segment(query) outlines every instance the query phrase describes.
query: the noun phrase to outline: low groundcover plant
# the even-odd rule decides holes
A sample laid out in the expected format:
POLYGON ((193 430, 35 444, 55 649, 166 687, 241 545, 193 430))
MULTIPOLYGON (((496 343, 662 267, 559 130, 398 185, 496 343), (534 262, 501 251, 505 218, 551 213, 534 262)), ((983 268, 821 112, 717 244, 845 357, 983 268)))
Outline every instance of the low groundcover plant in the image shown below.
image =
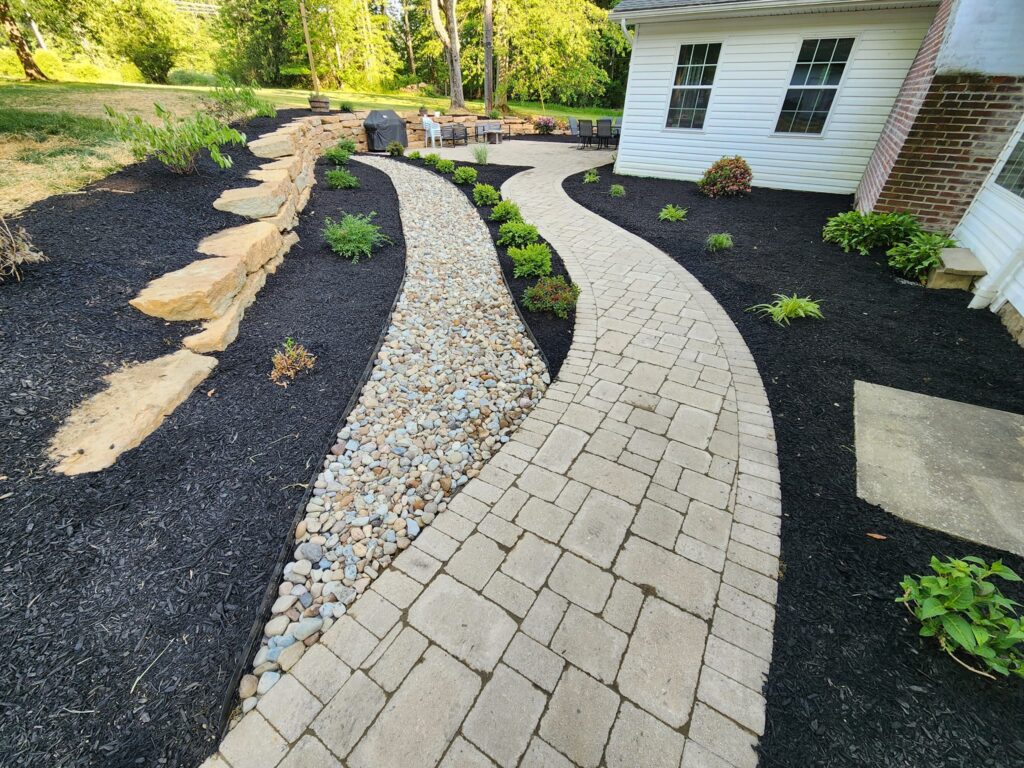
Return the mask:
POLYGON ((716 233, 708 236, 705 242, 706 251, 713 253, 723 250, 731 249, 733 246, 733 240, 731 234, 727 233, 716 233))
POLYGON ((287 382, 282 379, 294 379, 297 375, 314 367, 316 357, 310 354, 303 345, 297 343, 290 337, 285 339, 282 349, 275 350, 272 359, 272 370, 270 374, 270 380, 282 387, 287 387, 287 382))
POLYGON ((334 168, 326 171, 325 178, 329 187, 335 189, 352 189, 360 187, 359 179, 345 168, 334 168))
POLYGON ((489 206, 495 206, 501 201, 500 194, 496 188, 489 184, 478 183, 474 186, 473 193, 474 202, 478 207, 489 206))
POLYGON ((523 304, 530 312, 553 312, 558 318, 566 319, 574 308, 578 299, 580 290, 576 284, 568 284, 563 276, 558 276, 541 278, 536 284, 527 288, 522 297, 523 304))
POLYGON ((549 246, 544 243, 534 243, 521 247, 508 247, 508 254, 514 265, 514 277, 521 278, 543 277, 549 275, 552 270, 552 254, 549 246))
POLYGON ((822 231, 823 241, 838 244, 846 253, 856 249, 861 255, 868 255, 872 249, 879 248, 889 249, 895 245, 909 241, 921 228, 917 221, 908 214, 896 212, 883 213, 877 212, 862 213, 858 211, 848 211, 829 218, 822 231))
POLYGON ((477 177, 477 173, 476 169, 466 166, 461 166, 456 168, 453 174, 453 181, 457 184, 475 184, 477 177))
POLYGON ((502 200, 493 207, 490 217, 491 220, 501 222, 518 221, 522 221, 522 215, 518 206, 515 202, 508 200, 502 200))
POLYGON ((1020 582, 1021 578, 998 559, 989 565, 981 558, 970 556, 942 561, 933 556, 929 565, 934 574, 904 577, 900 584, 904 594, 896 601, 904 604, 922 624, 919 634, 924 637, 935 637, 942 649, 961 665, 981 675, 992 678, 991 672, 1006 676, 1013 675, 1024 678, 1024 619, 1017 615, 1016 608, 1019 604, 1005 597, 990 579, 996 578, 1009 582, 1020 582), (966 655, 986 669, 980 669, 962 660, 960 655, 966 655))
POLYGON ((537 229, 534 225, 528 224, 522 221, 511 220, 506 222, 499 227, 499 237, 497 241, 498 245, 513 247, 523 247, 538 241, 539 237, 537 229))
POLYGON ((887 251, 888 264, 910 278, 924 283, 931 269, 942 267, 942 261, 940 255, 942 249, 954 247, 957 243, 945 234, 933 232, 916 232, 906 243, 898 243, 887 251))
POLYGON ((380 231, 379 227, 372 222, 377 213, 373 212, 369 214, 345 214, 339 222, 326 217, 323 232, 324 238, 334 252, 356 263, 363 257, 369 258, 375 248, 390 243, 390 238, 380 231))

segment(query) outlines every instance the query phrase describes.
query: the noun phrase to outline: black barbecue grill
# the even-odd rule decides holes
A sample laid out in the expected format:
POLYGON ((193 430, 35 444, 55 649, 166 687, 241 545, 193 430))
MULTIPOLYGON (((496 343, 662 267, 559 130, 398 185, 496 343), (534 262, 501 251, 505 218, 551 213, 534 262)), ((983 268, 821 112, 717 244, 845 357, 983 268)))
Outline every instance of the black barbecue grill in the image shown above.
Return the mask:
POLYGON ((393 110, 372 110, 364 121, 364 128, 366 132, 369 151, 384 151, 389 143, 397 141, 404 147, 408 147, 408 142, 405 123, 393 110))

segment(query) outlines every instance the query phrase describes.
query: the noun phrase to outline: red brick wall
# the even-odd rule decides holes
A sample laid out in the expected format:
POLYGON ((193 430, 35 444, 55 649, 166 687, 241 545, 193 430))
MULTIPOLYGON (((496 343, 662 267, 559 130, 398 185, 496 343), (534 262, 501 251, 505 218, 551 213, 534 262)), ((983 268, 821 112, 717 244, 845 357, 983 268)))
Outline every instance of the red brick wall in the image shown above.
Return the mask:
POLYGON ((894 165, 929 90, 935 70, 936 58, 942 43, 945 29, 954 0, 943 0, 940 5, 902 86, 863 176, 856 194, 857 207, 861 210, 869 210, 874 207, 894 165))

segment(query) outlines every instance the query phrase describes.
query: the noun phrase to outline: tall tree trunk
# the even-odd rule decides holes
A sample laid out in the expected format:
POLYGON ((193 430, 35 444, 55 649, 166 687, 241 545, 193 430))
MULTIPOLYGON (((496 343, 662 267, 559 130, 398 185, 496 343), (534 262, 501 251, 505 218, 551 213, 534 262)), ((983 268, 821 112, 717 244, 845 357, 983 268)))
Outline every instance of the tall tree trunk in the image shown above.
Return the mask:
POLYGON ((48 79, 35 62, 26 42, 11 13, 7 0, 0 0, 0 22, 7 34, 9 39, 15 50, 25 75, 27 79, 44 81, 48 79))
POLYGON ((410 74, 416 78, 416 65, 411 28, 407 6, 404 2, 400 2, 400 9, 403 19, 403 26, 406 50, 410 74))
POLYGON ((484 53, 484 91, 485 113, 489 116, 494 107, 494 88, 493 79, 494 67, 493 44, 493 0, 483 0, 483 31, 484 53))
POLYGON ((445 21, 441 17, 440 0, 429 0, 432 24, 445 49, 449 70, 451 108, 456 109, 465 109, 465 104, 461 67, 461 61, 456 10, 457 0, 443 0, 445 21))
POLYGON ((49 50, 42 35, 39 27, 30 13, 26 12, 26 17, 29 23, 31 29, 36 40, 37 45, 40 50, 49 50))
POLYGON ((316 94, 320 94, 320 84, 315 64, 308 28, 306 10, 304 0, 299 0, 300 12, 305 44, 307 52, 313 87, 316 94))
POLYGON ((364 39, 364 49, 365 53, 364 64, 364 69, 367 79, 371 82, 376 82, 378 78, 375 49, 373 44, 372 33, 372 27, 368 0, 363 0, 363 6, 362 23, 364 39))
POLYGON ((334 21, 332 15, 328 14, 328 21, 331 34, 334 42, 333 44, 338 72, 338 82, 342 85, 342 72, 344 68, 340 42, 334 21))

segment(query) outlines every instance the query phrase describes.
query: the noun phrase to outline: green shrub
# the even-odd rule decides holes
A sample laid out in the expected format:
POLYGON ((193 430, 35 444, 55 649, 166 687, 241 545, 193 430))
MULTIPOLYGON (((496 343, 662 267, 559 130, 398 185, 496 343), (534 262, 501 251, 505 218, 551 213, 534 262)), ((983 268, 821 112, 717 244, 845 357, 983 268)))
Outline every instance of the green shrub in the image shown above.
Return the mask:
POLYGON ((343 100, 339 102, 338 108, 340 112, 345 113, 350 113, 355 112, 355 107, 353 103, 347 100, 343 100))
POLYGON ((624 186, 620 184, 612 184, 609 188, 609 193, 611 197, 616 198, 620 198, 626 196, 626 191, 624 186))
POLYGON ((552 255, 549 245, 537 242, 521 247, 508 247, 508 254, 514 265, 513 277, 520 278, 545 277, 552 272, 552 255))
POLYGON ((386 147, 387 154, 392 157, 399 157, 403 156, 405 152, 405 148, 402 143, 396 140, 389 143, 386 147))
POLYGON ((580 291, 577 285, 566 283, 565 278, 560 276, 542 278, 533 286, 527 288, 522 297, 523 304, 530 312, 552 312, 560 318, 565 319, 574 308, 578 299, 580 291))
POLYGON ((748 163, 739 155, 732 157, 723 157, 711 165, 697 183, 699 189, 706 197, 713 198, 746 194, 751 191, 752 172, 748 163))
POLYGON ((343 148, 338 146, 333 146, 324 151, 324 156, 327 161, 337 166, 347 165, 351 156, 350 152, 343 148))
POLYGON ((356 263, 363 257, 369 258, 374 248, 392 242, 372 221, 376 214, 372 211, 369 215, 355 214, 345 214, 339 222, 326 217, 323 232, 324 238, 334 252, 356 263))
POLYGON ((502 113, 499 109, 495 108, 488 113, 488 117, 491 119, 500 119, 503 117, 502 113))
POLYGON ((359 187, 360 183, 359 179, 345 168, 334 168, 326 171, 325 177, 328 187, 335 189, 354 189, 359 187))
POLYGON ((468 166, 461 166, 454 170, 453 181, 458 184, 475 184, 478 175, 476 170, 468 166))
POLYGON ((453 160, 447 159, 441 159, 436 162, 434 166, 437 171, 444 174, 452 174, 455 170, 455 164, 453 160))
POLYGON ((181 68, 175 68, 168 73, 167 80, 168 84, 180 86, 214 86, 218 84, 219 80, 217 76, 212 74, 181 68))
POLYGON ((421 157, 421 152, 415 150, 407 154, 407 158, 413 160, 419 160, 421 157))
POLYGON ((895 245, 887 251, 888 264, 912 279, 925 283, 930 269, 942 266, 940 253, 943 248, 955 247, 956 242, 943 233, 919 232, 911 236, 908 242, 895 245))
POLYGON ((489 152, 487 144, 482 144, 474 147, 472 151, 475 163, 481 165, 488 165, 488 156, 489 152))
POLYGON ((598 171, 595 169, 588 169, 584 174, 582 181, 582 183, 587 184, 595 183, 599 182, 600 178, 598 171))
POLYGON ((423 161, 426 166, 431 167, 435 167, 437 163, 441 161, 441 157, 435 153, 429 153, 423 157, 423 161))
POLYGON ((733 239, 729 233, 716 233, 708 236, 705 242, 706 251, 713 253, 724 250, 733 248, 733 239))
POLYGON ((959 559, 949 558, 944 562, 933 556, 929 564, 935 575, 907 576, 901 581, 903 596, 898 598, 922 624, 919 634, 924 637, 935 637, 943 650, 964 666, 987 677, 991 675, 962 661, 957 654, 965 654, 990 671, 1004 676, 1013 675, 1024 678, 1024 618, 1017 617, 1017 603, 1005 597, 990 579, 994 577, 1011 582, 1021 582, 1020 577, 998 559, 989 565, 981 558, 970 556, 959 559))
POLYGON ((490 217, 491 220, 501 222, 518 221, 522 221, 522 215, 517 204, 510 200, 502 200, 493 207, 490 217))
POLYGON ((497 244, 512 247, 523 247, 538 241, 539 237, 537 229, 534 225, 528 224, 520 220, 514 221, 507 221, 500 226, 497 244))
POLYGON ((823 230, 822 235, 824 241, 838 244, 846 252, 856 249, 861 255, 868 255, 871 250, 878 248, 889 249, 895 245, 909 241, 911 237, 921 231, 920 225, 911 215, 903 213, 888 213, 848 211, 829 218, 823 230))
POLYGON ((491 185, 479 183, 474 186, 473 193, 473 198, 475 203, 478 207, 483 206, 495 206, 501 202, 500 194, 496 188, 491 185))
POLYGON ((154 104, 156 112, 162 124, 154 125, 142 120, 140 116, 118 113, 109 107, 105 107, 116 136, 127 143, 137 161, 152 155, 174 173, 189 174, 194 172, 198 155, 204 149, 208 150, 213 161, 221 168, 229 168, 232 164, 231 158, 220 151, 221 147, 228 144, 245 146, 246 140, 242 134, 205 113, 197 112, 188 117, 176 118, 158 104, 154 104))
POLYGON ((749 307, 746 311, 754 312, 762 316, 768 315, 779 325, 789 325, 792 318, 808 318, 823 319, 819 303, 807 297, 789 296, 782 294, 774 294, 775 301, 756 305, 749 307))
POLYGON ((254 117, 275 117, 276 109, 272 103, 257 96, 253 87, 236 85, 229 80, 220 78, 217 85, 202 101, 206 110, 214 117, 225 122, 246 121, 254 117))
POLYGON ((337 148, 351 155, 356 153, 357 149, 356 142, 350 138, 345 138, 338 141, 335 145, 337 148))
POLYGON ((689 209, 678 207, 671 203, 665 205, 661 210, 658 217, 660 221, 665 221, 676 222, 685 220, 689 209))

